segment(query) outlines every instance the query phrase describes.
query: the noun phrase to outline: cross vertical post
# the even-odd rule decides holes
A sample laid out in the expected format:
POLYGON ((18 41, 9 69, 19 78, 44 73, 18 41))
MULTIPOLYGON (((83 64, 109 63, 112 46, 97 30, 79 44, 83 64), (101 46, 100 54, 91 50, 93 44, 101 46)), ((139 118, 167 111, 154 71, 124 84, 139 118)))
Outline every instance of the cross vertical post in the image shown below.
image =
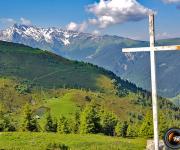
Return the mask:
POLYGON ((150 54, 151 70, 151 76, 152 98, 153 115, 153 119, 154 135, 154 142, 155 150, 158 150, 159 149, 159 145, 158 128, 158 113, 157 94, 156 77, 156 60, 154 46, 155 48, 155 38, 154 21, 154 14, 150 14, 149 17, 149 25, 150 41, 150 49, 151 47, 150 54))
POLYGON ((180 50, 180 45, 162 46, 155 46, 155 37, 154 20, 154 15, 153 13, 149 15, 149 25, 150 43, 150 47, 146 47, 132 48, 124 48, 123 47, 122 52, 128 53, 133 52, 150 52, 151 76, 151 82, 152 98, 153 116, 154 134, 154 146, 155 150, 159 150, 159 144, 158 127, 158 111, 157 94, 156 77, 156 60, 155 53, 158 51, 169 51, 180 50))

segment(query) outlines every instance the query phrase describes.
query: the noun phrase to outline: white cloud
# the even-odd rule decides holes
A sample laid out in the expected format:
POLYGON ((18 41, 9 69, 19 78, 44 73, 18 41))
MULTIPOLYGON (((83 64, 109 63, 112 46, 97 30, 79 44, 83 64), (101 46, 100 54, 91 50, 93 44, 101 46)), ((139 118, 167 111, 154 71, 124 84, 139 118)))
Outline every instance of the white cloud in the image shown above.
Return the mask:
POLYGON ((8 26, 10 26, 16 23, 16 21, 14 19, 10 18, 0 18, 0 22, 5 25, 8 26))
POLYGON ((145 7, 135 0, 100 0, 100 2, 99 3, 95 3, 91 5, 88 6, 87 9, 90 12, 95 15, 96 18, 90 19, 89 18, 89 23, 94 25, 98 25, 101 28, 105 28, 110 25, 123 23, 127 21, 138 21, 143 19, 147 17, 148 14, 152 12, 152 10, 145 7))
POLYGON ((20 23, 24 25, 31 25, 32 24, 31 21, 25 18, 21 17, 20 19, 20 23))
POLYGON ((99 30, 95 30, 91 33, 94 35, 100 35, 101 34, 99 30))
POLYGON ((83 24, 78 24, 74 22, 70 22, 66 27, 67 30, 69 30, 81 32, 85 31, 88 26, 89 25, 85 22, 81 23, 83 24))
POLYGON ((157 33, 157 39, 161 39, 170 38, 170 36, 167 32, 163 32, 161 33, 157 33))
POLYGON ((176 8, 180 10, 180 0, 162 0, 164 3, 169 4, 173 4, 177 5, 176 8))
POLYGON ((0 23, 1 23, 6 27, 12 26, 13 25, 17 23, 27 25, 31 25, 31 21, 22 17, 18 20, 17 20, 10 18, 0 18, 0 23))
POLYGON ((157 32, 156 38, 159 39, 165 39, 172 38, 179 37, 179 34, 177 33, 170 33, 172 34, 165 32, 159 32, 158 34, 157 32))
POLYGON ((66 30, 70 30, 75 31, 78 29, 78 25, 74 22, 70 22, 67 26, 66 28, 68 29, 66 30))
POLYGON ((166 3, 180 3, 180 0, 162 0, 166 3))

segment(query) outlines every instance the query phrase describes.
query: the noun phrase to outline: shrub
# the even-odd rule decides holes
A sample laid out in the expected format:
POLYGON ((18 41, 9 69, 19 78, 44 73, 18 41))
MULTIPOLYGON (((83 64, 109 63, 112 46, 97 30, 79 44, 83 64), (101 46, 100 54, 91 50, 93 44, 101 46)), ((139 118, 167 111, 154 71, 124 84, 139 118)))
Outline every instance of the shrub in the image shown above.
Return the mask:
POLYGON ((6 132, 11 132, 16 131, 16 124, 15 123, 9 115, 5 115, 7 116, 1 116, 0 119, 0 132, 4 131, 4 132, 8 131, 6 132))
POLYGON ((48 145, 46 149, 47 150, 69 150, 69 147, 66 145, 61 143, 59 144, 55 143, 52 143, 48 144, 48 145))

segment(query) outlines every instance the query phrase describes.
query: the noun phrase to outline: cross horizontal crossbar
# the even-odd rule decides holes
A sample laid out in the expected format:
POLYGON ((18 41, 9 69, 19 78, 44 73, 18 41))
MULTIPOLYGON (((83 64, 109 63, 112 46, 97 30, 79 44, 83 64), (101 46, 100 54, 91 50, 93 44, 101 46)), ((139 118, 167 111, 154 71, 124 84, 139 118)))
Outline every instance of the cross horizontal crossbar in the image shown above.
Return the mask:
POLYGON ((122 52, 148 52, 153 50, 156 51, 166 51, 173 50, 171 51, 176 50, 180 50, 180 45, 174 45, 172 46, 161 46, 151 47, 147 47, 133 48, 124 48, 123 47, 122 52))

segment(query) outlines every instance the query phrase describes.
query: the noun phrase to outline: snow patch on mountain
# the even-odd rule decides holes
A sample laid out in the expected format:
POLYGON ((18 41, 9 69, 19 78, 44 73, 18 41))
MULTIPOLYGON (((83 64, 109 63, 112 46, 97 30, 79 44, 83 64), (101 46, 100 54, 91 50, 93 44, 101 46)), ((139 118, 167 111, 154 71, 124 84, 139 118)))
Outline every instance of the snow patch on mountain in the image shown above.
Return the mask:
POLYGON ((34 26, 20 25, 16 24, 11 27, 7 29, 0 31, 0 40, 6 41, 13 42, 19 41, 19 39, 26 41, 30 39, 33 41, 37 42, 41 42, 53 44, 55 40, 57 42, 66 46, 70 44, 70 39, 78 36, 79 33, 71 31, 67 31, 57 28, 39 28, 34 26))

